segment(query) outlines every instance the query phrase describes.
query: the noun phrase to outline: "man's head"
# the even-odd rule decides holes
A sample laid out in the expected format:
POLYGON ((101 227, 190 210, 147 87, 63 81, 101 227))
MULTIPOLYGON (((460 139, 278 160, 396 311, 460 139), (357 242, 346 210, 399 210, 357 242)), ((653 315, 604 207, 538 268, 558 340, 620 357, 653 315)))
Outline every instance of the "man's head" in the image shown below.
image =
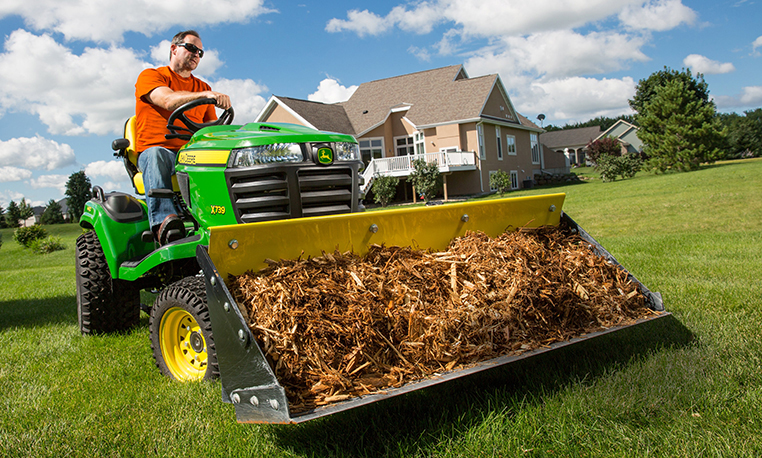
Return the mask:
POLYGON ((197 67, 201 57, 203 56, 203 49, 201 40, 199 34, 193 30, 188 30, 179 33, 174 36, 171 43, 170 52, 170 66, 176 71, 189 72, 193 71, 197 67))

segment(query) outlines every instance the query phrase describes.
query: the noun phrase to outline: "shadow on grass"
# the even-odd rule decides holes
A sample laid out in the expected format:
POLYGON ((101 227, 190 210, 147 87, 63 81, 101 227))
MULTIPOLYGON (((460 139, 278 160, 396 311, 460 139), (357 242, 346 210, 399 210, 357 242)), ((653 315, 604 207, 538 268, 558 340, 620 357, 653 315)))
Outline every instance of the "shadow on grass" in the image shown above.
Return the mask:
POLYGON ((76 309, 76 300, 74 296, 67 295, 41 299, 24 299, 5 301, 0 301, 0 330, 15 327, 23 327, 30 328, 54 324, 77 324, 76 309))
POLYGON ((681 347, 689 344, 694 338, 693 333, 671 315, 666 317, 521 360, 493 370, 349 411, 295 426, 272 426, 272 434, 281 447, 309 456, 407 456, 431 449, 442 443, 442 436, 450 437, 465 433, 491 415, 510 415, 511 406, 542 404, 544 398, 579 380, 592 380, 662 348, 681 347))

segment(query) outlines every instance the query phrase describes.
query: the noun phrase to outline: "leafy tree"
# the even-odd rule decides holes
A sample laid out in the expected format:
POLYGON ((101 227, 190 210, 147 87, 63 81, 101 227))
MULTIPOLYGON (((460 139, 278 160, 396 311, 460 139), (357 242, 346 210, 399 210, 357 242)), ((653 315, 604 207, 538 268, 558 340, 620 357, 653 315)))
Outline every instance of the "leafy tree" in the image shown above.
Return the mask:
POLYGON ((56 200, 51 199, 48 204, 40 218, 40 224, 47 225, 57 224, 61 224, 65 222, 60 204, 56 200))
POLYGON ((622 147, 618 140, 607 136, 600 139, 589 142, 586 147, 588 159, 594 163, 598 161, 599 157, 606 155, 615 156, 620 156, 622 153, 622 147))
POLYGON ((396 189, 399 182, 398 178, 390 176, 379 176, 381 175, 375 177, 372 185, 372 189, 374 196, 374 201, 381 204, 385 208, 391 200, 396 196, 396 189))
POLYGON ((703 95, 696 92, 691 88, 697 84, 688 84, 681 78, 675 78, 655 88, 653 95, 645 105, 641 105, 637 117, 640 126, 639 137, 644 143, 644 153, 649 157, 647 167, 662 172, 668 170, 685 171, 697 169, 701 163, 714 161, 721 158, 721 151, 718 147, 724 139, 725 132, 721 127, 716 116, 714 103, 706 100, 703 95))
POLYGON ((511 179, 510 174, 502 170, 499 170, 495 173, 490 175, 490 188, 497 189, 497 192, 502 195, 511 189, 511 179))
POLYGON ((26 225, 26 220, 34 216, 34 211, 32 206, 26 202, 25 198, 21 198, 23 199, 19 205, 19 210, 20 218, 23 222, 24 225, 26 225))
POLYGON ((13 228, 19 227, 19 221, 21 218, 21 216, 18 204, 17 204, 12 200, 9 204, 8 209, 7 207, 5 218, 7 226, 13 228))
POLYGON ((83 212, 86 202, 92 198, 92 188, 90 180, 83 171, 72 173, 67 181, 65 194, 67 198, 68 210, 72 222, 78 222, 83 212))
POLYGON ((438 164, 435 162, 427 162, 423 159, 417 159, 413 161, 414 171, 409 177, 410 181, 418 194, 427 202, 435 195, 439 184, 439 180, 440 176, 438 164))
POLYGON ((694 97, 701 102, 702 105, 710 103, 708 85, 705 81, 701 73, 697 73, 694 79, 689 68, 682 71, 673 70, 665 66, 663 70, 652 73, 649 77, 640 80, 636 88, 636 93, 632 100, 628 101, 630 106, 636 113, 634 120, 638 123, 638 115, 643 114, 647 106, 656 95, 657 89, 663 87, 669 82, 680 81, 685 85, 687 91, 692 92, 694 97))
POLYGON ((728 159, 747 157, 753 157, 762 156, 762 108, 757 109, 744 112, 744 117, 735 113, 719 115, 720 121, 728 132, 726 146, 728 159))
POLYGON ((0 206, 0 228, 5 228, 6 226, 5 214, 5 210, 3 208, 1 204, 0 206))

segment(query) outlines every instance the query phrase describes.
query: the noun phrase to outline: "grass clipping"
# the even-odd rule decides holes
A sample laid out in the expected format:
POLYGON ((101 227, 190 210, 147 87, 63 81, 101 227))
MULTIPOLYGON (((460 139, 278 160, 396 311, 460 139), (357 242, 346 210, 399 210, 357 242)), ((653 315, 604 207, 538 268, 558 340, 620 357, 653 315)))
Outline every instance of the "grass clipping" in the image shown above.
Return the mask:
POLYGON ((601 329, 634 321, 651 313, 645 299, 623 269, 595 254, 588 243, 566 229, 542 228, 538 230, 507 232, 494 239, 480 232, 471 232, 452 241, 445 252, 432 252, 405 247, 373 245, 365 256, 336 252, 309 259, 269 261, 269 267, 257 273, 248 272, 231 280, 231 292, 244 311, 251 329, 287 394, 292 414, 365 394, 503 355, 516 354, 601 329))

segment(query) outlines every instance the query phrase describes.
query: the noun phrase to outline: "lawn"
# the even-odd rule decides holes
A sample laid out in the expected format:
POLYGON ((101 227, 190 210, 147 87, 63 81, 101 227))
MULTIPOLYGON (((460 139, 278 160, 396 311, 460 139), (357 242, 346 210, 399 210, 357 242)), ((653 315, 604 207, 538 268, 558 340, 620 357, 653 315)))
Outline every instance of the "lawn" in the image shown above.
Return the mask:
POLYGON ((0 230, 0 382, 4 395, 0 409, 0 456, 397 456, 402 457, 679 456, 762 456, 762 287, 762 159, 718 163, 690 173, 659 175, 640 173, 632 179, 605 184, 595 179, 578 185, 512 192, 512 196, 567 192, 564 210, 594 237, 651 290, 661 292, 671 316, 648 325, 533 358, 480 377, 397 398, 297 426, 237 425, 232 407, 220 401, 220 383, 179 384, 162 377, 153 363, 145 314, 138 328, 127 334, 82 338, 77 329, 74 271, 74 241, 81 231, 76 225, 50 226, 47 230, 63 239, 67 249, 47 255, 32 254, 13 241, 11 229, 0 230))

